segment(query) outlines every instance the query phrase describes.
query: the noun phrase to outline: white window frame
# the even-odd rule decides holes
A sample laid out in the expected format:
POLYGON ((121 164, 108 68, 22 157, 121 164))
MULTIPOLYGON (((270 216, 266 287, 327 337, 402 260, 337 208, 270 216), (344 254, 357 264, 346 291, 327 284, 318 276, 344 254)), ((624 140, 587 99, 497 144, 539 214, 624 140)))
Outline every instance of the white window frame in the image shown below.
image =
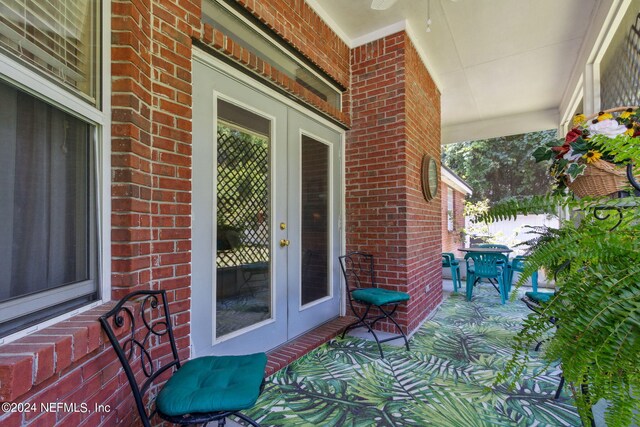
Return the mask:
POLYGON ((582 101, 582 113, 590 115, 600 111, 600 64, 614 37, 628 9, 631 5, 631 0, 614 0, 606 2, 599 2, 595 5, 584 41, 579 53, 576 65, 569 80, 569 85, 566 90, 560 105, 561 119, 559 126, 559 136, 565 134, 571 124, 572 116, 578 105, 582 101))
POLYGON ((455 231, 455 190, 452 188, 447 186, 447 228, 449 232, 455 231))
POLYGON ((60 83, 55 83, 17 60, 0 53, 0 79, 39 99, 51 104, 57 108, 79 118, 95 127, 96 140, 95 145, 96 208, 97 238, 97 274, 99 299, 76 309, 1 338, 0 345, 13 341, 95 307, 111 300, 111 241, 110 237, 111 221, 111 180, 110 176, 111 162, 111 58, 110 33, 111 1, 101 1, 100 19, 101 31, 99 35, 102 42, 99 60, 101 60, 101 83, 99 93, 99 105, 93 106, 85 100, 62 87, 60 83))

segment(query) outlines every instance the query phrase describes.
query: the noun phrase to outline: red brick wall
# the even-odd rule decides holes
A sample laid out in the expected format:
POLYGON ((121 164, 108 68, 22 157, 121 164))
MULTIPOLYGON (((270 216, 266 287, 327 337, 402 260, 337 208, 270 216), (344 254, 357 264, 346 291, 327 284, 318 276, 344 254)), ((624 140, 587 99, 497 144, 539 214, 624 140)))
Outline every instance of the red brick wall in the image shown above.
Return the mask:
MULTIPOLYGON (((203 28, 200 21, 200 0, 113 0, 112 6, 112 235, 112 277, 113 299, 137 288, 167 289, 181 358, 189 357, 191 229, 191 57, 192 39, 201 40, 268 78, 287 90, 347 124, 350 116, 318 101, 306 90, 242 51, 233 41, 211 28, 203 28)), ((439 272, 433 272, 432 222, 439 222, 439 198, 428 204, 421 199, 418 181, 419 158, 426 151, 438 156, 439 124, 439 96, 404 32, 350 51, 302 0, 238 0, 342 84, 348 87, 350 63, 353 59, 354 129, 349 136, 347 160, 348 236, 350 248, 375 248, 384 285, 412 293, 412 302, 401 314, 403 325, 412 330, 439 298, 435 289, 426 294, 423 289, 439 281, 439 272)), ((138 425, 137 417, 128 383, 96 320, 113 304, 107 304, 0 348, 0 400, 25 403, 101 403, 111 407, 107 413, 44 412, 0 415, 2 426, 33 425, 138 425)), ((351 105, 350 96, 344 96, 345 112, 351 105)))
POLYGON ((447 198, 448 186, 442 181, 440 189, 442 196, 442 252, 452 252, 458 257, 462 257, 465 255, 457 249, 465 245, 460 234, 465 225, 464 212, 464 207, 465 195, 462 193, 454 189, 453 195, 454 199, 454 212, 453 216, 454 228, 453 232, 448 230, 448 222, 447 209, 448 211, 447 198))
POLYGON ((441 234, 440 230, 441 218, 441 192, 433 200, 426 202, 422 193, 420 174, 422 158, 425 153, 437 160, 439 166, 441 155, 440 118, 440 93, 409 38, 406 35, 406 91, 407 95, 406 112, 406 125, 407 143, 406 147, 407 201, 407 226, 408 254, 407 266, 408 292, 413 296, 408 313, 408 329, 413 331, 442 300, 441 252, 441 234))
MULTIPOLYGON (((440 106, 439 93, 405 32, 401 32, 353 49, 351 98, 352 106, 352 129, 348 132, 346 150, 346 211, 347 250, 359 250, 373 253, 376 258, 377 277, 384 288, 406 291, 412 296, 409 305, 401 306, 398 316, 401 325, 411 331, 441 301, 440 240, 441 213, 439 197, 427 203, 422 196, 420 181, 421 160, 424 152, 440 159, 440 106)), ((380 325, 383 330, 393 330, 393 326, 389 323, 380 325)))
MULTIPOLYGON (((203 28, 200 18, 201 0, 113 0, 111 4, 112 82, 112 119, 112 296, 116 299, 137 288, 167 289, 181 359, 188 358, 190 325, 191 200, 191 98, 192 94, 191 57, 193 39, 204 41, 251 69, 259 71, 281 87, 345 123, 349 120, 348 114, 328 105, 306 89, 242 51, 231 39, 211 28, 203 28)), ((56 425, 139 425, 129 385, 112 350, 96 319, 113 305, 107 304, 0 348, 0 400, 36 404, 37 412, 0 414, 0 423, 4 426, 33 425, 51 426, 56 425), (39 404, 56 403, 100 403, 109 406, 109 411, 101 413, 41 412, 39 404)), ((302 0, 273 0, 267 1, 237 0, 344 86, 349 84, 349 49, 302 0)))
POLYGON ((350 48, 330 28, 304 0, 236 0, 289 43, 337 81, 345 88, 349 86, 349 62, 350 48))

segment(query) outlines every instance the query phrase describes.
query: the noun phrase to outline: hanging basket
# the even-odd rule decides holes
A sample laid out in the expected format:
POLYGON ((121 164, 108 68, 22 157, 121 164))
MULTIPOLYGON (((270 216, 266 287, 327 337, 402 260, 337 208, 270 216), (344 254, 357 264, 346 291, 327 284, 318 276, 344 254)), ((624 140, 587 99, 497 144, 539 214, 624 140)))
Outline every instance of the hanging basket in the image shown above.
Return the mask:
POLYGON ((600 197, 612 194, 622 190, 629 184, 626 175, 626 168, 618 166, 606 161, 600 160, 599 161, 589 164, 585 170, 584 174, 576 178, 574 181, 567 184, 568 188, 578 197, 600 197))

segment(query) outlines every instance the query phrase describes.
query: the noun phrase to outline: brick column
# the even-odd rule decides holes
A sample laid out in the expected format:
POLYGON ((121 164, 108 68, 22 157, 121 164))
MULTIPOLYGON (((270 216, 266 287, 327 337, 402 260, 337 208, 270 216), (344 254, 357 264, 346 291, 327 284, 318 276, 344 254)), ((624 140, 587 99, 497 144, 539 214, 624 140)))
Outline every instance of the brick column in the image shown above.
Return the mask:
MULTIPOLYGON (((400 32, 356 48, 352 49, 352 77, 351 96, 352 128, 347 137, 346 154, 346 204, 347 250, 361 250, 375 254, 378 282, 384 288, 409 292, 412 300, 400 309, 398 316, 399 324, 411 332, 442 299, 440 270, 441 234, 440 196, 427 203, 422 196, 420 173, 422 155, 427 153, 440 160, 440 95, 406 33, 400 32)), ((392 332, 392 323, 380 324, 380 329, 392 332)))

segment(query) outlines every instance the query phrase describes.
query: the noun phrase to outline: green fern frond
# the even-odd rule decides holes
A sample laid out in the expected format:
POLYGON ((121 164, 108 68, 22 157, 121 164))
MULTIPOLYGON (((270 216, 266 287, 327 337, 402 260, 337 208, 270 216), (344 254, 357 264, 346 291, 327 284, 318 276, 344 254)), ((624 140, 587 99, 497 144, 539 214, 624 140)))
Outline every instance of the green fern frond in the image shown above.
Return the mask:
MULTIPOLYGON (((528 353, 536 342, 551 335, 546 346, 544 357, 549 364, 561 360, 564 377, 574 385, 574 394, 579 411, 585 422, 591 415, 591 405, 603 397, 611 404, 605 413, 608 425, 625 426, 638 421, 640 415, 632 410, 639 404, 636 394, 640 388, 640 304, 640 196, 621 199, 599 199, 544 196, 508 202, 492 207, 482 220, 494 220, 512 218, 519 214, 546 212, 557 206, 579 214, 579 220, 563 222, 560 229, 533 227, 535 237, 528 242, 531 247, 515 289, 522 286, 531 274, 540 269, 554 273, 557 287, 555 295, 542 309, 540 313, 532 313, 523 323, 523 327, 513 341, 514 354, 496 380, 496 384, 505 381, 513 385, 523 373, 529 361, 528 353)), ((636 155, 635 151, 628 149, 625 155, 636 155)))

